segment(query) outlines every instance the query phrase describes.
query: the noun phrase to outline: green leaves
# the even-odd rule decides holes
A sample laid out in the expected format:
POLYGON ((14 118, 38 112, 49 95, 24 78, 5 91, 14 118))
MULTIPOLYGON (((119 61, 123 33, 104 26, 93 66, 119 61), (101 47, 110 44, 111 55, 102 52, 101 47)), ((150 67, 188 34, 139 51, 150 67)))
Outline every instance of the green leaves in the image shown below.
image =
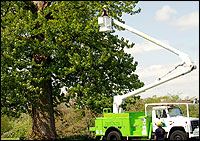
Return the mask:
POLYGON ((134 62, 134 58, 124 52, 125 47, 131 48, 134 44, 130 45, 126 41, 118 39, 118 37, 114 36, 110 33, 100 33, 97 19, 101 14, 103 5, 107 4, 111 16, 121 21, 121 17, 122 13, 135 14, 140 10, 134 8, 137 2, 131 1, 58 1, 52 1, 51 5, 40 11, 34 12, 31 2, 15 1, 3 1, 1 4, 1 43, 1 93, 2 91, 1 103, 4 108, 3 113, 14 111, 23 111, 20 109, 29 109, 31 105, 39 103, 38 98, 41 98, 46 92, 43 84, 52 80, 53 98, 55 106, 61 102, 66 101, 73 101, 73 105, 77 108, 85 108, 90 109, 97 113, 101 112, 103 107, 112 107, 112 97, 117 94, 127 93, 144 85, 139 81, 137 75, 133 73, 136 70, 137 62, 134 62), (60 94, 60 88, 66 85, 67 94, 63 95, 60 94))

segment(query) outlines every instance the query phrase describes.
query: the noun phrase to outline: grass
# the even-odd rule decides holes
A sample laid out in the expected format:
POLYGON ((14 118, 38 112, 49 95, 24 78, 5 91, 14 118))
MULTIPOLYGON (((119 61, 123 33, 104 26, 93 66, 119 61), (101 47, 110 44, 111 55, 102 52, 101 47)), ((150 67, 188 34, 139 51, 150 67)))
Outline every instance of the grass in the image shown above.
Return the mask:
POLYGON ((76 135, 78 136, 73 136, 63 137, 58 140, 95 140, 95 138, 85 135, 86 136, 76 135))
MULTIPOLYGON (((71 136, 59 138, 59 140, 96 140, 94 138, 87 136, 83 136, 79 135, 81 136, 71 136)), ((20 140, 20 138, 1 138, 1 140, 20 140)))
MULTIPOLYGON (((29 115, 25 114, 20 114, 22 115, 18 118, 16 118, 12 117, 14 118, 7 117, 7 121, 8 119, 9 121, 7 124, 12 128, 10 128, 7 130, 8 127, 7 126, 3 126, 3 131, 5 132, 1 132, 1 139, 7 140, 9 139, 16 140, 16 139, 20 140, 22 138, 26 137, 31 129, 31 119, 29 115)), ((5 122, 3 121, 2 121, 3 123, 5 122)))
POLYGON ((21 140, 18 138, 1 138, 1 140, 21 140))

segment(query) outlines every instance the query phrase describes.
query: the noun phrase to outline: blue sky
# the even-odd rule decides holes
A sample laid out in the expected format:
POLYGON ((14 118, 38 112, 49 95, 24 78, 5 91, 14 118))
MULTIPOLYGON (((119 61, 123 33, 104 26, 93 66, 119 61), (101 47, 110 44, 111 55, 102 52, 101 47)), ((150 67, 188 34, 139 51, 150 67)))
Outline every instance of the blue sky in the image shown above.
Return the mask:
MULTIPOLYGON (((141 97, 150 97, 154 95, 158 96, 172 94, 179 94, 183 98, 189 96, 190 98, 195 96, 199 97, 199 1, 139 1, 136 8, 139 7, 141 8, 141 12, 135 15, 131 15, 123 14, 122 18, 126 24, 136 29, 157 39, 162 41, 179 50, 189 55, 196 64, 197 65, 197 69, 186 75, 161 85, 141 94, 141 97)), ((138 36, 128 31, 116 31, 115 34, 119 35, 119 38, 123 37, 131 42, 135 42, 135 47, 132 49, 126 49, 125 51, 130 54, 135 58, 134 60, 139 62, 138 68, 136 72, 139 76, 142 81, 146 84, 153 82, 157 77, 165 73, 174 67, 182 61, 175 55, 168 51, 161 48, 138 36)))

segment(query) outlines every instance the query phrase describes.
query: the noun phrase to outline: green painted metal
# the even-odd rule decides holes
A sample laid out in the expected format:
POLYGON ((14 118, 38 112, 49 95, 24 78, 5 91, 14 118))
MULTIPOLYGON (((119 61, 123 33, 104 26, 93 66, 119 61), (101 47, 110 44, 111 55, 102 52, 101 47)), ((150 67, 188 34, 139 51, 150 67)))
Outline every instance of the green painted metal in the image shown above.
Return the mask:
POLYGON ((152 122, 150 122, 149 125, 150 125, 148 133, 149 133, 148 137, 149 135, 149 139, 151 139, 153 128, 152 122))
POLYGON ((146 137, 148 138, 150 134, 148 133, 151 131, 152 131, 151 121, 152 120, 151 116, 145 117, 145 112, 134 112, 116 113, 109 113, 110 109, 106 108, 108 109, 104 109, 103 114, 104 112, 103 117, 101 117, 91 120, 95 120, 95 125, 94 127, 90 127, 90 131, 96 133, 96 136, 103 136, 107 133, 106 132, 108 129, 113 127, 119 130, 121 133, 123 137, 146 137))

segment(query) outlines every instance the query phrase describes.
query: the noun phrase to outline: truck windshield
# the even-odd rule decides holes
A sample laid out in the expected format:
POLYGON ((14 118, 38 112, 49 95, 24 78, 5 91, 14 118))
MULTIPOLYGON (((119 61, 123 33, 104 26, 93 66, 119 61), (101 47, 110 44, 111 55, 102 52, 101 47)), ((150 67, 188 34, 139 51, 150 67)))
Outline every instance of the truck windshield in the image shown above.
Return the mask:
POLYGON ((183 116, 183 115, 179 107, 175 107, 173 108, 169 108, 169 115, 170 117, 183 116))

